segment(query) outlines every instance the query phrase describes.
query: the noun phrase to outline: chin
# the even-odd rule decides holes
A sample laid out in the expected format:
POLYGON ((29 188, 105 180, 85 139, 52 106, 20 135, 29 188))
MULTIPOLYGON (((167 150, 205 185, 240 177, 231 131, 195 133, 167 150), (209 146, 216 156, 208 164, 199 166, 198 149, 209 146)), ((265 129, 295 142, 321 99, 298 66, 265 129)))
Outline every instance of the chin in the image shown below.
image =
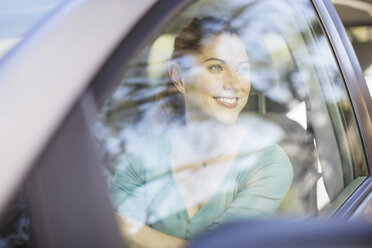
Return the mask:
POLYGON ((234 113, 225 113, 223 114, 221 113, 216 116, 215 115, 215 119, 224 124, 233 124, 237 121, 238 117, 238 114, 234 113))

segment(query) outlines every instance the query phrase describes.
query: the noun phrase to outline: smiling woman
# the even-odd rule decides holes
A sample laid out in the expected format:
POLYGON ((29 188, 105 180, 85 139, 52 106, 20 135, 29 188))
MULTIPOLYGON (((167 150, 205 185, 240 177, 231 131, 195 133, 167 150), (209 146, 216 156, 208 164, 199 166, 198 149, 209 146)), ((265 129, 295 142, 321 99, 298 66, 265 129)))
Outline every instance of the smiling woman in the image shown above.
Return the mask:
POLYGON ((247 102, 250 89, 248 56, 243 42, 229 25, 221 20, 210 17, 199 20, 195 18, 193 22, 183 29, 175 40, 175 46, 172 58, 179 62, 170 65, 170 75, 178 90, 184 95, 186 110, 186 119, 208 119, 212 116, 221 122, 226 123, 234 123, 237 119, 239 113, 243 109, 247 102), (181 68, 183 64, 187 64, 189 68, 181 68), (191 60, 187 62, 181 60, 191 60))
POLYGON ((112 204, 123 234, 130 243, 139 247, 179 247, 227 223, 237 220, 277 217, 305 218, 311 216, 327 216, 338 208, 351 186, 358 185, 366 173, 366 165, 360 141, 352 138, 358 131, 342 76, 330 46, 311 1, 305 0, 242 0, 238 1, 216 0, 200 0, 191 2, 152 36, 154 40, 148 42, 126 68, 125 73, 118 75, 118 88, 105 101, 100 110, 95 128, 95 133, 106 155, 112 204))
POLYGON ((249 59, 243 42, 227 22, 211 17, 195 19, 183 29, 175 39, 174 51, 169 68, 169 74, 177 93, 182 95, 184 106, 184 122, 165 123, 165 128, 159 131, 149 130, 145 137, 130 146, 124 161, 116 170, 112 185, 112 195, 115 209, 119 215, 120 223, 127 227, 126 236, 134 244, 147 246, 164 246, 164 242, 173 247, 194 239, 206 231, 210 231, 226 223, 243 218, 253 218, 270 216, 277 210, 292 183, 292 166, 287 156, 279 146, 271 143, 252 149, 249 144, 252 138, 252 131, 237 123, 238 116, 247 103, 250 90, 249 69, 249 59), (141 232, 132 234, 130 226, 140 226, 141 232), (145 236, 152 239, 147 244, 145 236))

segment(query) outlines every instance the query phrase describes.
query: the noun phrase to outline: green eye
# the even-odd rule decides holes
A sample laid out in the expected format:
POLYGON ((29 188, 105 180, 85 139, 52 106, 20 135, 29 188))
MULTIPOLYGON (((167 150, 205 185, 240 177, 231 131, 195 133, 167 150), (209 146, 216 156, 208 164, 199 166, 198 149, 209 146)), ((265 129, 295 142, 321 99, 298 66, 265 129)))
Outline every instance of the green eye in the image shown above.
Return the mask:
POLYGON ((219 72, 223 71, 223 67, 220 65, 213 65, 209 67, 209 69, 215 72, 219 72))

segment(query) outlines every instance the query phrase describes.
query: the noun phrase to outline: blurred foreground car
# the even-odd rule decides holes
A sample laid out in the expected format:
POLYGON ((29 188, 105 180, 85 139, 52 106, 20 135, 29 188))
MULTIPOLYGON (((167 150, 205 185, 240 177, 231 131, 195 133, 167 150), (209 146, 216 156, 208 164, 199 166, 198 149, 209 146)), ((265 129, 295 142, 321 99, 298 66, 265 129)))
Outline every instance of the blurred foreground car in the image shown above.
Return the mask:
POLYGON ((287 155, 293 167, 293 182, 281 205, 272 217, 303 219, 311 217, 342 220, 372 219, 372 180, 370 176, 372 152, 372 102, 361 69, 342 24, 331 2, 327 0, 247 0, 231 1, 133 0, 79 0, 62 2, 5 55, 0 62, 0 144, 1 148, 0 185, 0 247, 122 247, 122 236, 114 217, 107 187, 130 143, 140 138, 145 129, 155 127, 152 114, 160 101, 158 97, 164 90, 164 82, 175 36, 183 26, 195 17, 214 16, 229 20, 242 36, 249 56, 252 90, 242 116, 255 120, 248 125, 259 133, 267 134, 267 139, 254 141, 278 143, 287 155))

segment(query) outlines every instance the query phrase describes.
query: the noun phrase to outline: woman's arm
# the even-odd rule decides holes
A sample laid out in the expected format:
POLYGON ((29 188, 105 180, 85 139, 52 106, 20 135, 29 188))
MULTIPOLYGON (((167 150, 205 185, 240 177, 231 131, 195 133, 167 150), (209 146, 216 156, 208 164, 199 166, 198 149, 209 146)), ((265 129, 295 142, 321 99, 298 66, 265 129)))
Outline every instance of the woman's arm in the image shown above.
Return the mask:
POLYGON ((126 240, 130 245, 131 248, 177 248, 185 246, 187 243, 187 241, 176 237, 171 236, 155 230, 150 227, 139 222, 131 218, 122 216, 116 213, 116 215, 121 233, 122 233, 126 240))
POLYGON ((130 245, 130 247, 141 248, 176 248, 181 247, 187 244, 187 241, 157 231, 146 225, 147 205, 146 174, 147 172, 141 157, 134 154, 126 154, 122 162, 117 169, 110 185, 111 197, 114 208, 116 211, 116 218, 122 234, 130 245))

